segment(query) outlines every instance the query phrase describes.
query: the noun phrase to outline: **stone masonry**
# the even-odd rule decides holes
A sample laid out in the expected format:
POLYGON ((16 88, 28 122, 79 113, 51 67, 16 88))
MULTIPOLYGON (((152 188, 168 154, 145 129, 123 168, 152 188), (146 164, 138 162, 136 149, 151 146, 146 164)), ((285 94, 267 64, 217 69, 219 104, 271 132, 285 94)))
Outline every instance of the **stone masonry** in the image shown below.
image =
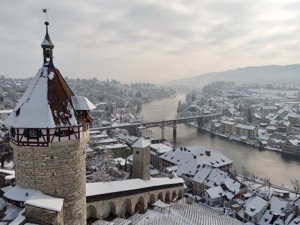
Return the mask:
POLYGON ((64 224, 63 217, 63 210, 60 212, 56 212, 52 211, 27 205, 25 206, 26 212, 26 217, 30 219, 30 218, 34 218, 44 222, 46 224, 58 225, 62 225, 64 224))
POLYGON ((132 177, 135 178, 140 178, 144 180, 149 180, 150 178, 150 144, 148 147, 142 148, 133 147, 133 171, 132 177))
POLYGON ((54 142, 48 147, 40 147, 18 146, 11 143, 14 150, 15 167, 16 175, 16 181, 17 185, 23 188, 29 188, 39 190, 46 194, 56 197, 64 198, 63 215, 65 225, 81 225, 86 224, 86 181, 85 172, 86 168, 85 159, 85 150, 88 139, 88 135, 80 139, 58 142, 54 142))

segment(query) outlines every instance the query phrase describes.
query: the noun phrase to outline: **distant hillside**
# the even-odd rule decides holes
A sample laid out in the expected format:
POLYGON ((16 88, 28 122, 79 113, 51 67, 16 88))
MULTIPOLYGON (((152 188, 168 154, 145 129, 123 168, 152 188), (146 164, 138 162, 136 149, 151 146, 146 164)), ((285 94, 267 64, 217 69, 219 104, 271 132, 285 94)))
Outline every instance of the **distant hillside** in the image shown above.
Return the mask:
POLYGON ((289 65, 281 66, 277 65, 261 66, 257 66, 241 68, 226 71, 222 72, 214 72, 183 79, 170 81, 167 85, 178 86, 202 87, 207 84, 218 80, 221 81, 233 81, 237 83, 243 83, 247 82, 252 83, 281 82, 300 82, 300 64, 295 64, 293 65, 289 65))

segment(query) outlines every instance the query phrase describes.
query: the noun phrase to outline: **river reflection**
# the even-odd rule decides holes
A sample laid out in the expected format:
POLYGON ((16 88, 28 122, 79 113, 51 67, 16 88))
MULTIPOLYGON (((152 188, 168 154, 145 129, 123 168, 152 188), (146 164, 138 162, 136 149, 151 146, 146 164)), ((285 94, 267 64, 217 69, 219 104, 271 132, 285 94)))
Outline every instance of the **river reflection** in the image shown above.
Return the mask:
MULTIPOLYGON (((234 165, 237 171, 241 171, 243 166, 244 167, 257 176, 263 178, 270 178, 272 183, 275 183, 279 185, 291 186, 290 181, 292 179, 300 179, 299 170, 300 172, 300 156, 296 156, 292 155, 273 152, 266 150, 259 150, 250 146, 246 145, 217 136, 212 136, 208 133, 191 126, 183 124, 177 125, 177 131, 176 146, 195 146, 195 145, 217 150, 221 152, 234 161, 234 165)), ((144 117, 145 120, 149 120, 171 119, 175 118, 176 110, 179 100, 184 101, 185 97, 185 94, 179 94, 174 98, 170 98, 151 102, 143 104, 141 113, 144 117)), ((173 132, 172 128, 165 128, 165 138, 172 142, 173 138, 173 132)), ((161 130, 158 128, 152 128, 155 137, 161 137, 161 130)))

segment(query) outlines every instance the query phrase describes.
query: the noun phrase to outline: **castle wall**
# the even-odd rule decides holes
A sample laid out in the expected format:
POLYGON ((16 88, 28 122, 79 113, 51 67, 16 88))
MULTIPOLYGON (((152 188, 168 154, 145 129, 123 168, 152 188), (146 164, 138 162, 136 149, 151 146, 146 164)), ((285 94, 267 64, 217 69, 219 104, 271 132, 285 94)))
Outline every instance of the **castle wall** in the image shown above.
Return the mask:
POLYGON ((85 151, 88 140, 88 135, 80 139, 51 143, 49 147, 41 147, 19 146, 12 144, 14 151, 16 178, 16 184, 23 188, 30 188, 38 190, 46 194, 57 197, 64 198, 64 225, 79 225, 86 224, 86 180, 85 173, 86 169, 85 160, 85 151))
POLYGON ((147 209, 149 204, 152 204, 159 199, 164 202, 173 201, 176 195, 180 199, 183 193, 183 185, 179 185, 181 186, 170 188, 164 188, 152 191, 148 191, 140 193, 133 195, 128 195, 121 197, 114 198, 87 203, 87 218, 101 219, 105 219, 111 214, 120 217, 125 218, 127 215, 131 215, 136 212, 136 207, 138 203, 142 203, 144 207, 143 209, 147 209))
POLYGON ((64 225, 63 211, 59 212, 55 212, 53 211, 40 208, 31 206, 29 205, 25 205, 25 212, 26 218, 30 220, 31 219, 33 218, 34 220, 41 221, 44 223, 48 224, 57 225, 64 225))

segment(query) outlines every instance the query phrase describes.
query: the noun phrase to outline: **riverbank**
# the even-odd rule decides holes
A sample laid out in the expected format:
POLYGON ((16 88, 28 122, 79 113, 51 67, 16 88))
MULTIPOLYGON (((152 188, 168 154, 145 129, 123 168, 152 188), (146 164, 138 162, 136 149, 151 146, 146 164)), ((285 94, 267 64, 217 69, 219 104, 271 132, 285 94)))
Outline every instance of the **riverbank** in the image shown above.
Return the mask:
MULTIPOLYGON (((234 161, 234 166, 238 173, 242 172, 244 168, 260 177, 266 177, 270 178, 272 183, 280 184, 281 187, 283 183, 285 187, 291 187, 291 179, 298 179, 298 174, 300 170, 300 156, 296 157, 293 155, 281 153, 279 155, 276 151, 262 150, 256 151, 257 148, 250 145, 235 141, 229 141, 228 138, 215 135, 201 129, 198 130, 187 124, 178 124, 177 128, 177 132, 175 146, 201 146, 207 148, 214 149, 221 152, 229 158, 234 161)), ((164 119, 174 119, 176 110, 178 105, 178 101, 184 101, 186 94, 177 94, 176 98, 168 98, 143 104, 140 114, 145 120, 154 121, 164 119)), ((173 129, 169 128, 165 128, 165 138, 171 141, 173 140, 173 129)), ((151 128, 154 137, 161 137, 161 128, 151 128)))
POLYGON ((281 151, 283 150, 276 148, 272 148, 268 146, 263 147, 259 147, 259 145, 253 141, 250 141, 246 142, 241 140, 237 137, 232 135, 227 135, 215 132, 213 132, 209 129, 202 127, 200 127, 192 122, 193 123, 188 123, 188 125, 192 126, 198 129, 200 129, 211 134, 211 135, 215 135, 226 139, 227 140, 231 141, 235 141, 241 144, 243 144, 254 148, 260 150, 267 150, 275 152, 286 153, 281 151))

